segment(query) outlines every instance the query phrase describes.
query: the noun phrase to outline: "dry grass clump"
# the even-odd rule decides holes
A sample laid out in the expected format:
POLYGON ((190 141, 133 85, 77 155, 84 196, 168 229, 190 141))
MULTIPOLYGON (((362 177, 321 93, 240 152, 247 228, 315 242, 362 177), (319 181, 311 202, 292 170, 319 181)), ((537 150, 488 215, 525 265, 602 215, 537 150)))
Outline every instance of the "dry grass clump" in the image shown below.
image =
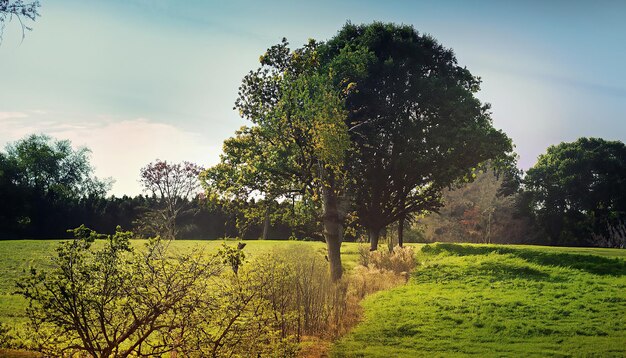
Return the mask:
POLYGON ((355 267, 348 278, 350 289, 350 295, 360 300, 368 295, 382 290, 386 290, 402 284, 406 282, 406 275, 396 273, 392 271, 388 270, 371 267, 360 266, 355 267))
MULTIPOLYGON (((305 260, 297 255, 309 255, 302 253, 290 255, 290 261, 298 268, 293 271, 298 272, 299 281, 308 283, 310 298, 300 304, 297 322, 302 322, 305 329, 301 331, 307 335, 299 336, 301 347, 298 357, 322 357, 326 356, 332 340, 345 334, 360 321, 362 314, 362 308, 359 302, 368 295, 382 290, 386 290, 405 283, 409 272, 415 265, 413 250, 409 248, 401 248, 397 247, 392 253, 378 252, 367 253, 364 257, 368 266, 363 265, 363 261, 348 273, 337 283, 330 282, 326 263, 322 266, 317 267, 315 258, 311 257, 305 260), (307 270, 301 270, 304 263, 309 266, 307 270), (317 314, 308 315, 304 312, 313 312, 317 314)), ((304 286, 298 284, 287 290, 292 296, 299 297, 306 296, 305 292, 299 292, 304 286)))
POLYGON ((364 297, 375 292, 392 288, 405 283, 409 272, 416 264, 413 249, 396 247, 391 253, 380 251, 367 253, 367 266, 361 264, 350 271, 338 282, 332 282, 329 277, 327 263, 315 252, 292 249, 277 251, 266 258, 262 264, 256 263, 257 267, 264 267, 268 275, 267 280, 269 284, 265 293, 265 299, 270 303, 276 317, 281 317, 276 327, 280 327, 280 337, 290 337, 299 342, 305 342, 298 355, 302 357, 319 356, 328 349, 330 341, 346 333, 361 320, 362 308, 359 303, 364 297))
POLYGON ((366 246, 359 246, 359 262, 362 266, 374 268, 381 270, 391 271, 404 276, 408 279, 408 273, 416 266, 417 262, 415 258, 415 253, 412 247, 405 247, 395 246, 392 251, 381 249, 374 251, 369 251, 366 246))

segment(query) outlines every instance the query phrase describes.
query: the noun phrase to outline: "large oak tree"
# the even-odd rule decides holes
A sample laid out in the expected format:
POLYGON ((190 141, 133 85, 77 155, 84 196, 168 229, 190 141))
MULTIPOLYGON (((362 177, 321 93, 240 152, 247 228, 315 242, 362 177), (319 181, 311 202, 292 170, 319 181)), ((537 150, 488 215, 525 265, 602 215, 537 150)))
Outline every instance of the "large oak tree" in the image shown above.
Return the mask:
POLYGON ((252 126, 242 128, 235 137, 225 141, 222 162, 204 174, 207 188, 237 196, 260 195, 271 198, 311 195, 319 200, 333 278, 341 277, 339 250, 343 233, 344 218, 350 205, 355 205, 361 223, 370 233, 372 248, 376 248, 381 229, 412 214, 438 208, 441 189, 464 177, 469 177, 474 167, 489 159, 504 160, 512 145, 507 136, 492 127, 488 107, 474 97, 481 81, 456 63, 453 53, 428 36, 420 36, 412 27, 375 23, 358 26, 348 24, 328 43, 312 43, 292 52, 284 42, 269 49, 261 59, 262 66, 244 78, 236 105, 242 116, 252 121, 252 126))
POLYGON ((365 67, 363 71, 353 71, 353 67, 335 67, 337 81, 355 84, 355 90, 349 92, 346 99, 347 121, 354 149, 348 162, 355 183, 353 194, 360 222, 368 231, 372 250, 376 249, 380 232, 391 223, 399 221, 401 228, 405 218, 413 214, 435 210, 441 205, 441 190, 460 180, 471 179, 472 170, 489 159, 496 163, 511 160, 512 143, 502 131, 493 128, 488 105, 481 103, 474 95, 480 88, 480 79, 458 64, 453 51, 442 46, 432 37, 420 34, 411 26, 379 23, 363 25, 346 24, 322 49, 323 61, 334 61, 338 58, 367 58, 360 63, 365 67))

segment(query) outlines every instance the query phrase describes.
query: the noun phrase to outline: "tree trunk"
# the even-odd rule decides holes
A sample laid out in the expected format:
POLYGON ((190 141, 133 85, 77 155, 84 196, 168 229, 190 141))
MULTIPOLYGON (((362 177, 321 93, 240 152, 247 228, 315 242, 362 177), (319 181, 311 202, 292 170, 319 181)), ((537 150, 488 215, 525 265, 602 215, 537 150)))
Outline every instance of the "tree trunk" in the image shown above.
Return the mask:
POLYGON ((262 240, 267 240, 268 238, 269 231, 270 225, 270 207, 269 204, 266 210, 264 219, 264 223, 262 235, 262 240))
POLYGON ((327 244, 328 258, 331 276, 332 281, 338 281, 341 277, 343 272, 342 269, 340 251, 343 235, 343 216, 340 209, 339 200, 335 188, 336 186, 334 178, 330 175, 327 185, 322 185, 323 211, 323 216, 324 236, 327 244))
POLYGON ((341 238, 340 229, 336 226, 341 226, 334 223, 327 223, 325 219, 324 227, 326 243, 327 243, 328 257, 330 268, 331 277, 332 281, 337 281, 341 278, 343 273, 340 253, 341 243, 341 238))
POLYGON ((491 221, 492 217, 493 209, 489 211, 488 216, 487 228, 486 237, 486 243, 490 244, 491 242, 491 221))
POLYGON ((404 217, 400 219, 398 223, 398 245, 399 247, 403 247, 403 243, 404 225, 405 220, 404 217))
POLYGON ((370 251, 376 251, 378 247, 378 243, 380 235, 380 229, 370 229, 372 228, 368 229, 368 235, 370 243, 370 251))

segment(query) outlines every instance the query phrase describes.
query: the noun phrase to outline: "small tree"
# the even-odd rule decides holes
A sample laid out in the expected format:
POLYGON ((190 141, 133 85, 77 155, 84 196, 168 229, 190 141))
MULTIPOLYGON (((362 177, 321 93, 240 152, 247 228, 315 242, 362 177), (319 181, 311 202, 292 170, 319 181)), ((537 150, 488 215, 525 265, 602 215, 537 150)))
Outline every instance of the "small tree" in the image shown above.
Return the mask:
POLYGON ((177 217, 186 210, 188 206, 188 201, 197 193, 199 186, 198 176, 203 168, 195 164, 186 161, 182 163, 172 164, 157 159, 154 163, 151 163, 141 169, 141 182, 145 190, 155 195, 159 198, 161 206, 158 210, 149 211, 144 218, 144 220, 155 221, 159 224, 159 234, 164 237, 174 239, 178 233, 176 222, 177 217))
POLYGON ((39 350, 50 356, 61 356, 86 353, 93 357, 159 356, 174 349, 180 343, 181 329, 185 325, 186 319, 196 300, 207 286, 207 279, 216 275, 219 267, 196 253, 168 257, 167 243, 157 239, 151 240, 145 249, 134 251, 130 244, 132 233, 119 230, 112 236, 107 236, 103 247, 97 251, 91 247, 95 239, 101 236, 82 226, 74 230, 75 239, 61 244, 54 259, 52 269, 40 272, 33 269, 30 276, 18 283, 18 292, 29 300, 27 312, 32 328, 31 334, 39 350))

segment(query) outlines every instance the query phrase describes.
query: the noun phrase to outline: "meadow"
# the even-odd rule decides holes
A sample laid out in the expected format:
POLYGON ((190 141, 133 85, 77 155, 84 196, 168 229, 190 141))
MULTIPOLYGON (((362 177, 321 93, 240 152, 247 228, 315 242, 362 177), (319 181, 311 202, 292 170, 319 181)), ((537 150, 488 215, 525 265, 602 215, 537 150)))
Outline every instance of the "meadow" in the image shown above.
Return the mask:
MULTIPOLYGON (((623 357, 626 353, 626 250, 527 246, 434 244, 415 245, 418 264, 407 284, 367 296, 363 302, 364 318, 351 332, 335 343, 330 352, 331 356, 342 357, 489 356, 610 356, 623 357)), ((15 281, 27 274, 31 266, 42 268, 47 265, 59 241, 0 241, 0 322, 13 324, 25 322, 26 300, 13 294, 15 281)), ((282 241, 248 241, 244 250, 250 259, 282 246, 324 252, 325 244, 317 242, 282 241)), ((198 248, 208 253, 216 252, 224 241, 174 241, 172 248, 183 252, 198 248)), ((359 243, 343 243, 342 258, 348 273, 359 262, 359 243)))
POLYGON ((420 263, 407 285, 374 294, 364 300, 365 319, 334 346, 333 356, 344 357, 489 356, 559 357, 578 356, 623 357, 626 353, 626 251, 611 249, 436 244, 424 247, 417 255, 420 263))
MULTIPOLYGON (((26 320, 24 311, 28 302, 20 296, 13 295, 16 281, 28 274, 32 266, 39 269, 47 267, 56 253, 55 249, 61 241, 57 240, 9 240, 0 242, 0 323, 22 322, 26 320)), ((305 250, 313 250, 317 252, 325 252, 325 244, 321 242, 287 241, 271 241, 252 240, 243 242, 247 244, 244 251, 250 260, 258 256, 269 253, 277 247, 286 248, 297 248, 301 247, 305 250)), ((182 253, 197 249, 207 253, 215 253, 223 243, 236 246, 238 241, 206 240, 180 240, 171 242, 171 248, 174 252, 178 251, 182 253)), ((358 243, 343 243, 342 248, 342 258, 345 269, 349 269, 357 265, 358 253, 358 243)), ((146 242, 142 240, 136 240, 132 242, 135 247, 142 247, 146 242)))

